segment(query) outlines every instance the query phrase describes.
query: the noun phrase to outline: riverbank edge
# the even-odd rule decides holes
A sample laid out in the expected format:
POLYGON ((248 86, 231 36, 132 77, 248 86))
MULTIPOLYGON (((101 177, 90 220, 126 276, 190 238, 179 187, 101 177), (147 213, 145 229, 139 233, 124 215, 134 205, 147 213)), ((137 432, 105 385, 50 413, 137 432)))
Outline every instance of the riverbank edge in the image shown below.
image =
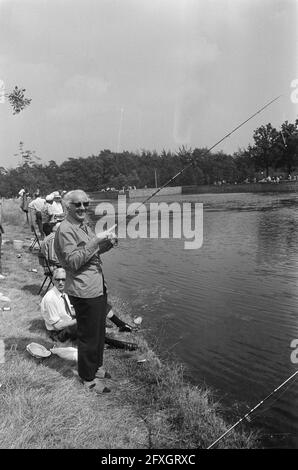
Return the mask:
MULTIPOLYGON (((2 271, 6 277, 0 283, 1 292, 11 298, 11 311, 0 311, 0 332, 5 345, 5 363, 1 365, 2 370, 0 404, 0 448, 91 448, 106 449, 133 448, 152 449, 206 448, 230 427, 222 416, 228 413, 216 400, 215 395, 210 388, 191 385, 187 380, 182 365, 169 361, 160 361, 145 339, 147 323, 145 318, 143 328, 139 332, 119 334, 114 330, 110 334, 119 339, 136 342, 139 346, 138 351, 131 352, 107 348, 105 352, 105 365, 116 380, 111 382, 112 393, 101 397, 95 397, 82 391, 74 371, 76 365, 52 356, 46 360, 38 360, 28 355, 25 348, 29 342, 35 341, 48 348, 52 346, 47 338, 39 312, 40 297, 36 294, 44 276, 35 255, 28 251, 31 235, 28 227, 7 224, 4 210, 3 222, 6 242, 2 248, 2 271), (26 246, 17 252, 11 243, 13 239, 25 240, 26 246)), ((218 448, 256 448, 256 436, 239 428, 238 432, 234 431, 219 443, 218 448)), ((113 306, 126 321, 132 322, 132 312, 118 299, 112 296, 113 306)), ((23 223, 21 214, 18 221, 23 223)))
POLYGON ((158 196, 193 195, 198 194, 210 194, 233 193, 259 193, 292 192, 298 192, 298 181, 285 180, 278 183, 271 182, 253 183, 242 183, 234 184, 226 183, 222 184, 206 185, 178 186, 170 186, 157 190, 160 188, 144 188, 128 190, 124 192, 114 191, 88 191, 88 195, 93 201, 108 200, 112 200, 117 199, 120 195, 124 196, 128 199, 134 199, 150 197, 157 191, 158 191, 158 196))

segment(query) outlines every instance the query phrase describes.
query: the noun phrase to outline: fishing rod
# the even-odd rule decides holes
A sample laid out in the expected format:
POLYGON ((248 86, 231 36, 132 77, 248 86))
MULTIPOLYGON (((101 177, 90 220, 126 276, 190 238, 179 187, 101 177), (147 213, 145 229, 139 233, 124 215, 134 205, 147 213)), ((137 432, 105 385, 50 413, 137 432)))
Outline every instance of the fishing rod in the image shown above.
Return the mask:
MULTIPOLYGON (((209 148, 203 153, 203 156, 208 154, 213 149, 227 138, 229 137, 240 128, 254 117, 268 107, 273 103, 279 99, 282 95, 279 95, 266 104, 245 120, 233 129, 209 148)), ((193 159, 185 166, 175 175, 171 178, 159 188, 151 195, 146 198, 142 203, 139 204, 141 205, 134 210, 137 211, 139 207, 147 202, 164 188, 167 186, 186 170, 188 168, 193 164, 193 159)))
MULTIPOLYGON (((279 99, 283 95, 279 95, 267 103, 241 123, 234 128, 205 151, 202 155, 203 156, 207 155, 213 149, 222 142, 229 137, 239 129, 245 124, 272 104, 279 99)), ((135 210, 133 214, 126 214, 126 218, 130 215, 135 215, 136 211, 144 204, 145 204, 152 198, 156 195, 163 189, 176 179, 179 176, 188 168, 193 164, 193 158, 189 163, 182 168, 177 174, 172 177, 152 194, 139 204, 135 210)))
POLYGON ((231 431, 241 422, 245 419, 260 406, 268 399, 272 396, 288 382, 297 374, 298 374, 298 370, 276 388, 268 395, 256 405, 247 413, 241 418, 232 426, 217 439, 210 445, 206 449, 210 449, 213 447, 231 431))

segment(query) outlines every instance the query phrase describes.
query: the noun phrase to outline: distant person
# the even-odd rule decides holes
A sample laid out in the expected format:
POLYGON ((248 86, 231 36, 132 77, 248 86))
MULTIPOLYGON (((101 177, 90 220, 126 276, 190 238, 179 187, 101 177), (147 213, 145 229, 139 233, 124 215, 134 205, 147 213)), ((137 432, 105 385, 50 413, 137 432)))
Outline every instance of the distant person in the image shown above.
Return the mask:
POLYGON ((53 222, 62 221, 65 217, 64 207, 63 207, 61 195, 60 195, 59 191, 54 191, 52 194, 54 199, 52 205, 52 210, 53 222))
POLYGON ((28 209, 29 201, 29 197, 28 199, 29 193, 27 193, 25 189, 21 189, 18 194, 19 194, 20 202, 20 207, 22 210, 26 215, 26 221, 29 226, 29 218, 28 214, 29 208, 28 209))
POLYGON ((64 199, 64 198, 67 193, 67 191, 63 190, 61 192, 61 202, 63 210, 64 215, 66 216, 67 211, 66 206, 64 199))
POLYGON ((30 213, 31 230, 34 231, 34 223, 36 223, 38 227, 40 234, 40 235, 43 240, 44 234, 42 226, 42 211, 45 203, 45 199, 41 198, 38 193, 35 193, 33 199, 29 204, 28 206, 30 213))
POLYGON ((100 255, 113 247, 117 240, 115 234, 104 233, 98 237, 89 226, 84 223, 89 202, 87 194, 81 190, 74 190, 66 194, 64 198, 67 210, 67 215, 57 230, 54 245, 55 251, 61 264, 65 268, 67 275, 65 289, 76 312, 78 332, 78 374, 85 387, 98 393, 111 391, 101 380, 111 376, 105 370, 103 366, 107 301, 107 291, 103 275, 100 255))
POLYGON ((54 224, 53 219, 52 205, 54 200, 54 198, 53 194, 50 194, 46 196, 44 205, 41 212, 42 214, 42 220, 43 226, 44 228, 44 224, 54 224))

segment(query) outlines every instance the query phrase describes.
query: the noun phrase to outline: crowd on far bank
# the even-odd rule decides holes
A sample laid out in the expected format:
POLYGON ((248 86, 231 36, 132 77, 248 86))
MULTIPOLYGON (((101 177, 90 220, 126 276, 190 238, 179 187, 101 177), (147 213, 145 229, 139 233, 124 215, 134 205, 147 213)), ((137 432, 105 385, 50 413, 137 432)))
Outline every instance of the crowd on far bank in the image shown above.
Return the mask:
MULTIPOLYGON (((264 176, 262 171, 261 174, 259 178, 255 177, 251 178, 247 178, 241 182, 239 183, 276 183, 276 184, 284 182, 291 182, 298 181, 298 175, 293 175, 289 174, 287 177, 284 175, 272 175, 264 176)), ((226 184, 230 184, 232 183, 230 182, 223 179, 224 180, 219 180, 214 182, 213 184, 217 186, 223 185, 226 184)), ((240 184, 235 181, 233 184, 240 184)))

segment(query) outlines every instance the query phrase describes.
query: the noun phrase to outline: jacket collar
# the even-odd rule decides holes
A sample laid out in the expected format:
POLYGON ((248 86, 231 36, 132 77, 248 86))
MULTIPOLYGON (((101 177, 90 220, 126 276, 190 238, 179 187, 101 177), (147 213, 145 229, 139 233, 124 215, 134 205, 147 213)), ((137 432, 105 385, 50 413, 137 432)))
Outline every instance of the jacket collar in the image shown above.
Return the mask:
POLYGON ((88 226, 85 221, 81 222, 75 219, 68 214, 66 218, 67 221, 75 227, 75 229, 80 236, 81 237, 85 237, 89 242, 90 238, 90 235, 85 232, 82 228, 81 226, 82 224, 86 226, 88 226))

